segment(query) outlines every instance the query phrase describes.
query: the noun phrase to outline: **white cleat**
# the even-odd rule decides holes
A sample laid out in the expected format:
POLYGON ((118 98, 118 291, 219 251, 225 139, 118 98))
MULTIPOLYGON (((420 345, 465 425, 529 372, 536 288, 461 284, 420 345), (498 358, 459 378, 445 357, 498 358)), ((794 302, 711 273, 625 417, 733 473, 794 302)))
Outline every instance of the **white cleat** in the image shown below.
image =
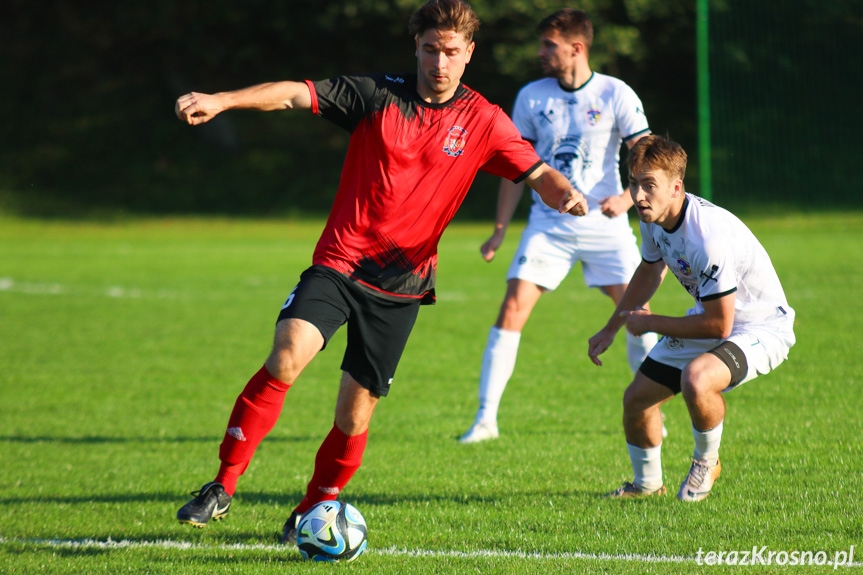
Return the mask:
POLYGON ((499 438, 499 431, 496 423, 477 422, 471 428, 458 439, 460 444, 476 443, 499 438))
POLYGON ((700 501, 707 497, 711 492, 713 484, 719 476, 721 471, 721 465, 718 459, 714 466, 703 460, 693 459, 691 468, 686 478, 681 486, 677 496, 679 500, 691 502, 700 501))

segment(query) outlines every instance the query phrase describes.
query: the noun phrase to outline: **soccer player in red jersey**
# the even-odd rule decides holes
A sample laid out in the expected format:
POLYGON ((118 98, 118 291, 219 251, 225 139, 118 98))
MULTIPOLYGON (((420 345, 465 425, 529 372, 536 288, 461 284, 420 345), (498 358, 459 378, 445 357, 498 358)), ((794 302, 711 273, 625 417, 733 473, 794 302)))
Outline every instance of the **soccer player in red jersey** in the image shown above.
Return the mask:
POLYGON ((273 348, 263 367, 252 377, 236 401, 219 452, 221 465, 213 481, 204 485, 178 513, 179 521, 200 527, 227 514, 240 475, 245 471, 258 444, 277 422, 288 389, 341 325, 347 324, 348 333, 333 427, 320 448, 305 496, 284 524, 282 542, 295 543, 298 518, 316 502, 335 499, 362 463, 369 423, 379 398, 387 395, 420 305, 434 303, 438 239, 461 204, 479 170, 530 185, 550 207, 578 216, 587 213, 587 202, 564 176, 541 161, 504 112, 460 81, 476 47, 472 38, 480 22, 465 0, 430 0, 413 15, 410 25, 416 44, 417 73, 344 76, 318 81, 268 83, 230 92, 207 94, 193 92, 178 98, 175 111, 178 117, 192 126, 207 122, 223 111, 240 108, 267 111, 290 109, 310 110, 352 134, 334 205, 308 268, 282 307, 276 324, 273 348))

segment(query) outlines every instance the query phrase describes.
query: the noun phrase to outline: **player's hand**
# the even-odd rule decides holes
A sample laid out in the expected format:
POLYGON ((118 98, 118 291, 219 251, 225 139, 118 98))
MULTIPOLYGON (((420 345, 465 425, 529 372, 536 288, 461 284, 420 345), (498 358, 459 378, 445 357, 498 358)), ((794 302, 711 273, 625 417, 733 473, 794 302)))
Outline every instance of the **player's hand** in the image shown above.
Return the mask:
POLYGON ((589 357, 594 364, 598 366, 604 365, 598 356, 605 352, 610 347, 614 340, 616 333, 616 331, 606 327, 589 339, 589 346, 588 353, 589 357))
POLYGON ((490 262, 492 261, 497 251, 500 247, 503 241, 505 233, 502 228, 496 228, 492 236, 487 241, 483 243, 480 249, 481 254, 485 261, 490 262))
POLYGON ((634 311, 628 311, 620 312, 619 316, 626 319, 626 330, 635 336, 640 336, 650 331, 649 323, 649 319, 652 314, 649 311, 642 308, 639 308, 634 311))
POLYGON ((190 125, 197 125, 207 122, 224 110, 219 97, 212 95, 192 92, 178 98, 175 107, 175 112, 178 118, 190 125))
POLYGON ((600 203, 601 213, 607 217, 612 218, 624 213, 629 210, 628 209, 632 205, 625 200, 623 195, 615 195, 604 198, 600 203))
POLYGON ((587 214, 589 209, 586 198, 577 190, 573 188, 562 197, 559 203, 558 210, 560 214, 567 213, 576 216, 583 216, 587 214))

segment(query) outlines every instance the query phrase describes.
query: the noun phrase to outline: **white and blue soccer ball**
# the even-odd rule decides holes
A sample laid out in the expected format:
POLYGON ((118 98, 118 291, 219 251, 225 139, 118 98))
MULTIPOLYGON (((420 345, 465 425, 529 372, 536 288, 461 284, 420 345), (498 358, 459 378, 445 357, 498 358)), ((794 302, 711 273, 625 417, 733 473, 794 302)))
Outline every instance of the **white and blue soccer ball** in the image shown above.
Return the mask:
POLYGON ((352 505, 337 501, 325 501, 315 505, 302 515, 297 527, 297 546, 304 559, 324 562, 352 561, 361 555, 367 547, 367 526, 363 515, 352 505))

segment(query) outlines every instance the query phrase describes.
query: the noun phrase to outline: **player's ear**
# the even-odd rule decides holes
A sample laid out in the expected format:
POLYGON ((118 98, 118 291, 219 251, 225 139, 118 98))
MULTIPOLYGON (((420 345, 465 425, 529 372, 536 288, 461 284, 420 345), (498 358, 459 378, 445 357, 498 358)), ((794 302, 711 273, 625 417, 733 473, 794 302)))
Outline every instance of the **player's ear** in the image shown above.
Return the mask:
POLYGON ((418 36, 415 36, 415 57, 419 58, 419 40, 418 36))
POLYGON ((473 52, 475 48, 475 42, 472 41, 467 47, 466 51, 465 64, 469 63, 471 59, 473 52))

